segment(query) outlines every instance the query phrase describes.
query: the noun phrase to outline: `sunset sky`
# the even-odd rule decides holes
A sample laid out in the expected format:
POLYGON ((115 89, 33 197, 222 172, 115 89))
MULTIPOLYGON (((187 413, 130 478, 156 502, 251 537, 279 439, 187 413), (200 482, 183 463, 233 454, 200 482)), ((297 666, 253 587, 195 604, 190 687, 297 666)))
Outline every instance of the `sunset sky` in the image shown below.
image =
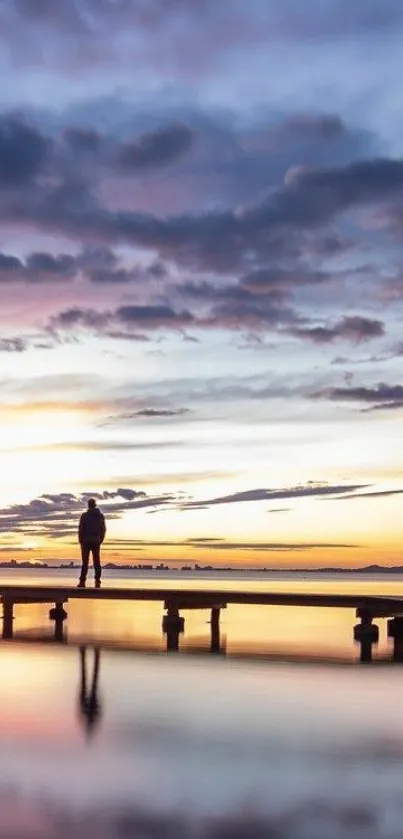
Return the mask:
POLYGON ((403 208, 402 107, 403 5, 400 0, 222 0, 0 0, 0 348, 1 382, 0 559, 77 559, 76 524, 89 494, 95 494, 108 520, 104 559, 137 563, 156 561, 296 567, 402 563, 403 415, 402 256, 403 208))

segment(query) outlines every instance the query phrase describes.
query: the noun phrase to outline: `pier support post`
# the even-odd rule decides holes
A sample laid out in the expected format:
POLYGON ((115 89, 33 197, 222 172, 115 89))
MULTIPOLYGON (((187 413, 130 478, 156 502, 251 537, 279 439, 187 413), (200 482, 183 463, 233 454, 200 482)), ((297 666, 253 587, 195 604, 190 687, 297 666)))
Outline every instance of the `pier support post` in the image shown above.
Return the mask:
POLYGON ((53 620, 55 624, 54 635, 56 641, 64 641, 64 622, 67 617, 67 613, 64 608, 63 601, 55 602, 55 606, 49 611, 49 616, 50 620, 53 620))
POLYGON ((179 647, 179 635, 184 632, 184 627, 185 623, 184 618, 179 615, 178 607, 174 604, 169 602, 164 605, 167 609, 167 614, 163 616, 162 628, 167 637, 167 651, 178 651, 179 647))
POLYGON ((403 662, 403 617, 399 616, 389 620, 387 626, 387 632, 388 638, 393 638, 393 661, 398 662, 403 662))
POLYGON ((214 607, 211 611, 211 644, 210 649, 212 653, 221 653, 220 642, 220 608, 214 607))
POLYGON ((3 639, 12 639, 13 635, 13 626, 14 616, 13 612, 14 606, 14 602, 11 598, 5 597, 3 599, 3 639))
POLYGON ((361 618, 361 623, 354 626, 354 640, 360 644, 360 661, 363 663, 367 663, 372 661, 372 649, 373 645, 378 643, 379 637, 379 630, 378 626, 373 624, 373 615, 366 609, 357 609, 357 616, 361 618))

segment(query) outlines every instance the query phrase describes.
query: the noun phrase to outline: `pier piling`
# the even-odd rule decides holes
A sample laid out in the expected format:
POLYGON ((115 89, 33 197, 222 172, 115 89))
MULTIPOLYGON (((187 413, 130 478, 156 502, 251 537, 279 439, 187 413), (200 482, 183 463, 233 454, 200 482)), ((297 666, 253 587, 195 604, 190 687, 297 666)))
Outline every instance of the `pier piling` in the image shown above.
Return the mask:
POLYGON ((180 616, 177 604, 166 602, 165 606, 167 609, 167 614, 163 616, 162 627, 164 633, 167 637, 167 651, 177 651, 179 648, 179 635, 184 632, 185 622, 184 618, 180 616))
POLYGON ((54 636, 56 641, 64 641, 64 622, 67 618, 68 615, 66 610, 64 608, 64 603, 67 601, 57 601, 54 607, 50 609, 49 614, 49 619, 54 621, 55 625, 54 636))
POLYGON ((214 607, 211 611, 211 652, 215 653, 219 653, 221 651, 220 642, 220 608, 214 607))
POLYGON ((14 601, 10 598, 5 597, 3 600, 3 639, 12 639, 13 635, 14 607, 14 601))

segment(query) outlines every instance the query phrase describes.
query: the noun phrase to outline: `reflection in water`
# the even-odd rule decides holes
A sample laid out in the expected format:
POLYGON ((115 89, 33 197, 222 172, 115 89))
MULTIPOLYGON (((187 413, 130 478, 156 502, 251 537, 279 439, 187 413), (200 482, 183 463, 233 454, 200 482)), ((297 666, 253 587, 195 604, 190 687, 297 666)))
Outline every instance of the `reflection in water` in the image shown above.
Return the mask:
MULTIPOLYGON (((374 839, 400 839, 401 833, 392 833, 384 831, 376 806, 372 804, 335 804, 330 798, 319 801, 313 797, 305 803, 291 805, 281 814, 256 812, 249 806, 245 812, 236 808, 231 812, 210 816, 196 813, 192 816, 182 810, 157 812, 138 805, 127 805, 120 810, 103 806, 87 810, 82 814, 72 814, 67 807, 53 807, 36 800, 27 802, 22 795, 15 798, 15 814, 10 813, 9 802, 4 794, 6 807, 3 811, 3 796, 0 796, 2 811, 0 822, 5 828, 0 834, 3 839, 85 839, 95 835, 98 839, 305 839, 315 837, 322 839, 357 839, 362 837, 374 839)), ((402 813, 397 812, 392 822, 397 826, 402 813)))
POLYGON ((403 671, 401 667, 331 667, 229 659, 218 661, 216 656, 150 655, 109 650, 90 643, 61 646, 54 643, 31 645, 11 641, 0 645, 2 678, 0 728, 0 839, 147 839, 365 839, 399 839, 403 813, 401 790, 403 743, 400 724, 403 671), (87 749, 84 734, 93 737, 87 749))
POLYGON ((221 614, 221 629, 218 615, 186 611, 184 631, 174 625, 171 640, 161 631, 161 604, 70 603, 68 644, 56 644, 47 604, 15 606, 14 640, 0 644, 1 673, 0 696, 0 839, 174 839, 388 839, 402 837, 403 726, 401 722, 402 670, 403 648, 403 627, 396 618, 392 623, 379 618, 379 645, 374 632, 352 633, 357 617, 353 610, 231 607, 221 614), (373 661, 367 666, 349 666, 361 661, 373 661), (225 659, 211 654, 226 651, 225 659))
POLYGON ((80 688, 79 699, 80 715, 86 731, 87 736, 91 736, 100 720, 101 710, 100 703, 98 697, 98 686, 100 667, 100 651, 98 647, 93 648, 92 671, 87 672, 87 653, 91 652, 90 648, 83 646, 79 647, 80 659, 80 688))

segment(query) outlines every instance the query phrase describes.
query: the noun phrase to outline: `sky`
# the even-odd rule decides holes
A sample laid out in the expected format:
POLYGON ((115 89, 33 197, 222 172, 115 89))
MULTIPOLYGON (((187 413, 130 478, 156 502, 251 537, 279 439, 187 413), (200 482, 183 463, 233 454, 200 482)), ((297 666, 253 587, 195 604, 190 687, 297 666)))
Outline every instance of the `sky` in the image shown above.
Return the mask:
POLYGON ((77 558, 77 519, 93 494, 107 517, 106 561, 137 563, 158 562, 270 567, 310 567, 402 563, 401 496, 403 492, 402 271, 403 185, 401 82, 403 35, 403 7, 399 0, 313 0, 307 5, 294 0, 224 0, 0 0, 0 380, 1 386, 0 559, 63 561, 77 558))

